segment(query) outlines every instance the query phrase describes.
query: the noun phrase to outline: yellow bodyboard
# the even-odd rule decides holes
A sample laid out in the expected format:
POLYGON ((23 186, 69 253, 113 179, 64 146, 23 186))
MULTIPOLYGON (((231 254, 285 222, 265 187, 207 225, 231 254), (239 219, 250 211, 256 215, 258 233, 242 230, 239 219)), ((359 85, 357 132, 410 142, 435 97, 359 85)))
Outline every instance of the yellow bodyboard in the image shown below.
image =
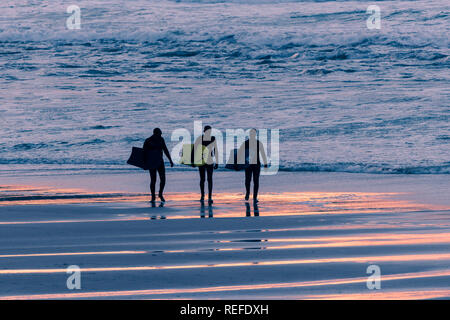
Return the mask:
POLYGON ((192 154, 194 146, 193 144, 185 144, 182 148, 182 152, 180 162, 180 164, 189 165, 189 166, 193 165, 197 167, 200 166, 207 164, 207 160, 209 156, 209 149, 203 145, 199 145, 194 155, 192 154))

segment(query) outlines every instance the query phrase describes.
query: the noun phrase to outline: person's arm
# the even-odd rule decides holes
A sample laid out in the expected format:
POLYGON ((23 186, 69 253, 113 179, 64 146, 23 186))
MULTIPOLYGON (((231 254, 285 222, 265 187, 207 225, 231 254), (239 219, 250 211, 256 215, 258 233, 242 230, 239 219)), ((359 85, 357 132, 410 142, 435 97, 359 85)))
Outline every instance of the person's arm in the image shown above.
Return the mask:
POLYGON ((216 138, 213 143, 212 151, 215 161, 214 169, 217 169, 218 167, 218 155, 217 157, 218 150, 216 138))
POLYGON ((196 150, 201 143, 202 141, 202 136, 200 136, 195 140, 193 150, 194 154, 196 150))
POLYGON ((264 145, 259 140, 259 151, 263 160, 264 166, 266 169, 268 166, 267 157, 265 152, 264 145))
POLYGON ((144 153, 143 151, 144 157, 143 155, 144 159, 144 163, 147 163, 147 154, 148 146, 147 139, 146 139, 143 145, 143 147, 144 153))
POLYGON ((175 166, 174 165, 169 151, 167 147, 164 139, 162 140, 163 144, 163 151, 167 158, 169 159, 171 167, 175 166))
POLYGON ((244 165, 245 163, 245 141, 240 147, 238 151, 237 158, 237 163, 235 164, 244 165))

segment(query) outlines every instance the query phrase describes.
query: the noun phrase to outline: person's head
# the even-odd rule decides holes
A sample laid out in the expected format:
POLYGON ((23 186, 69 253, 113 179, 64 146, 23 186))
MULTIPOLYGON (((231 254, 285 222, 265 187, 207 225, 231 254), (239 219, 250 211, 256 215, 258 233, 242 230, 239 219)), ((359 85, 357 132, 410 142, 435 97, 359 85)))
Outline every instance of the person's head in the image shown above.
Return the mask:
POLYGON ((211 134, 211 130, 212 130, 211 126, 207 125, 203 128, 205 129, 203 130, 205 135, 209 135, 211 134))
POLYGON ((249 136, 251 140, 252 138, 252 140, 256 138, 257 132, 258 131, 254 128, 250 129, 249 136))
POLYGON ((162 134, 162 132, 160 128, 154 128, 153 133, 154 135, 161 136, 162 134))

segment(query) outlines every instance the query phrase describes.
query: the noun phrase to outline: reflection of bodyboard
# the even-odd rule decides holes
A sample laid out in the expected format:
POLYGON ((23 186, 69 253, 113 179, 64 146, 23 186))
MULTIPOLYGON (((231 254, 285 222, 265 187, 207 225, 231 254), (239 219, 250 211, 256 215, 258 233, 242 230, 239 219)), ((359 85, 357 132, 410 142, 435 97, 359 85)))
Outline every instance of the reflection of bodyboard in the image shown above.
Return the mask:
POLYGON ((146 170, 148 170, 145 163, 144 151, 142 148, 134 147, 132 148, 132 152, 127 162, 127 164, 129 164, 140 168, 146 170))
POLYGON ((147 169, 156 169, 160 167, 163 162, 160 150, 147 150, 145 154, 145 165, 147 169))
POLYGON ((247 164, 239 164, 238 161, 238 149, 233 149, 231 153, 228 161, 224 168, 228 169, 238 171, 245 169, 247 166, 248 168, 248 160, 246 159, 247 164))
POLYGON ((199 146, 196 150, 195 155, 193 152, 194 145, 192 144, 184 144, 182 148, 182 153, 181 155, 180 164, 188 165, 192 165, 197 167, 200 166, 207 164, 207 160, 209 156, 209 149, 203 145, 199 145, 199 146))

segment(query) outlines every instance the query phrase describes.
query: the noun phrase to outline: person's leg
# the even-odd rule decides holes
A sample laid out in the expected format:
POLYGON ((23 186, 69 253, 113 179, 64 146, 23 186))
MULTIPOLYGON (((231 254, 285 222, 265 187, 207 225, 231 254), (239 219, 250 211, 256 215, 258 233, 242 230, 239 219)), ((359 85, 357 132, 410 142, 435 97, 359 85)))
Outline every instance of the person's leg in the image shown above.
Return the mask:
POLYGON ((254 165, 253 170, 252 168, 253 176, 253 183, 254 185, 253 196, 255 202, 259 201, 257 200, 259 188, 259 181, 261 168, 260 165, 254 165))
POLYGON ((160 197, 161 201, 165 201, 164 196, 163 198, 163 193, 166 181, 165 172, 165 168, 164 164, 157 168, 160 180, 159 199, 160 197))
POLYGON ((200 201, 203 201, 204 199, 204 194, 205 176, 205 166, 201 166, 197 168, 199 168, 200 180, 200 185, 201 197, 200 201))
POLYGON ((246 191, 245 200, 248 200, 249 198, 250 192, 251 176, 252 174, 251 167, 247 167, 245 170, 245 185, 246 191))
POLYGON ((206 166, 208 185, 208 199, 211 204, 212 202, 212 198, 213 180, 213 172, 214 170, 213 165, 208 165, 206 166))
POLYGON ((155 201, 155 194, 156 176, 156 169, 151 169, 149 170, 150 174, 150 185, 151 197, 151 201, 155 201))

